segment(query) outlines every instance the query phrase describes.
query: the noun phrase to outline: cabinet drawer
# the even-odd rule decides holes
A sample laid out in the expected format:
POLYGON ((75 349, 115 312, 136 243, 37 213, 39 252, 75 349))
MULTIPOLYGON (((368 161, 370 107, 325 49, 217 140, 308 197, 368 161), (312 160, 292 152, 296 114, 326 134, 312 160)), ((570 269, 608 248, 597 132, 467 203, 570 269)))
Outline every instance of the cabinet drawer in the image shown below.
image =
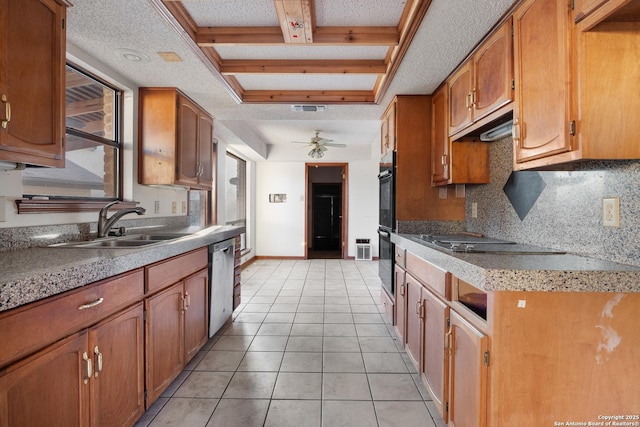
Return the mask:
POLYGON ((139 270, 131 272, 95 283, 88 286, 24 306, 0 316, 0 366, 4 366, 81 329, 96 323, 129 304, 142 298, 144 292, 143 271, 139 270))
POLYGON ((451 274, 441 269, 409 252, 406 252, 406 269, 424 284, 430 287, 435 293, 448 300, 451 300, 451 274))
POLYGON ((205 247, 183 255, 177 256, 168 260, 159 262, 150 266, 145 267, 147 293, 151 293, 162 289, 208 266, 208 249, 205 247))

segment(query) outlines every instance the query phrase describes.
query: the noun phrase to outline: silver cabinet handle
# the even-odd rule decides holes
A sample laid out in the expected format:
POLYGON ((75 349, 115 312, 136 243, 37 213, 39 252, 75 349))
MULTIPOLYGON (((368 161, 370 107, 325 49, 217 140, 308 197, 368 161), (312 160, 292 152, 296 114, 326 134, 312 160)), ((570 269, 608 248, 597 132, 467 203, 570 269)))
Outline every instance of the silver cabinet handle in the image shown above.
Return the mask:
POLYGON ((78 310, 82 310, 91 308, 96 306, 100 304, 105 300, 103 299, 105 298, 101 297, 99 299, 93 302, 86 304, 84 304, 78 307, 78 310))
POLYGON ((92 360, 88 356, 87 352, 83 352, 82 358, 86 363, 87 374, 83 381, 84 384, 87 384, 93 373, 92 364, 92 360))

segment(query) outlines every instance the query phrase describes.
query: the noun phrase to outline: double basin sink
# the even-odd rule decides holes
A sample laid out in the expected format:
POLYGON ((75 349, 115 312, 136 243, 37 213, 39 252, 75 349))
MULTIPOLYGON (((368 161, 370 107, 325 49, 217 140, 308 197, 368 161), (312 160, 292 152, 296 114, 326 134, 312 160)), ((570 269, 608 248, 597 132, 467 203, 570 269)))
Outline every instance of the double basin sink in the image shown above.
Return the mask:
POLYGON ((141 247, 166 242, 191 235, 188 233, 165 233, 161 234, 149 233, 143 234, 128 235, 117 237, 111 237, 99 238, 94 240, 84 241, 68 242, 51 245, 48 247, 65 248, 125 248, 130 248, 141 247))

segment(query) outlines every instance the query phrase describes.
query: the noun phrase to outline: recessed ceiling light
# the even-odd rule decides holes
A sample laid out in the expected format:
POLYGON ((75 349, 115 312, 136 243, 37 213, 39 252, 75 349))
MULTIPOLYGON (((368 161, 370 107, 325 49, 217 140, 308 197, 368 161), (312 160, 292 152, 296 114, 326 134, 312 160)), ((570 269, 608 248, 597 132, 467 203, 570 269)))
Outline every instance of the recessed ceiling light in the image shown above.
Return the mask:
POLYGON ((158 55, 163 58, 166 62, 182 62, 182 60, 179 55, 174 52, 158 52, 158 55))
POLYGON ((150 61, 150 58, 146 55, 140 52, 134 50, 123 48, 119 48, 115 50, 117 55, 127 60, 127 61, 134 62, 145 63, 150 61))
POLYGON ((292 110, 298 112, 322 112, 326 111, 326 106, 324 105, 292 105, 292 110))

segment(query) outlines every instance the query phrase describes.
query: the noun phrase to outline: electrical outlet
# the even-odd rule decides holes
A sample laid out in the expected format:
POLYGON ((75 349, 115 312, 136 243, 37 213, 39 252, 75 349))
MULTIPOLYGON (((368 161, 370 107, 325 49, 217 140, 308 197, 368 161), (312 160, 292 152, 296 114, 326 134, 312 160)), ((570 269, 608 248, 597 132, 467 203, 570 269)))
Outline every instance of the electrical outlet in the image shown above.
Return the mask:
POLYGON ((177 202, 173 201, 172 204, 172 214, 176 214, 177 212, 177 202))
POLYGON ((185 214, 187 213, 187 201, 182 201, 182 213, 185 214))
POLYGON ((608 227, 619 227, 619 217, 620 213, 619 202, 619 197, 613 198, 603 198, 603 226, 608 227))
POLYGON ((478 206, 477 202, 472 202, 471 207, 471 214, 472 218, 477 218, 478 216, 478 206))
POLYGON ((156 214, 160 213, 160 201, 155 201, 154 204, 154 213, 156 214))

